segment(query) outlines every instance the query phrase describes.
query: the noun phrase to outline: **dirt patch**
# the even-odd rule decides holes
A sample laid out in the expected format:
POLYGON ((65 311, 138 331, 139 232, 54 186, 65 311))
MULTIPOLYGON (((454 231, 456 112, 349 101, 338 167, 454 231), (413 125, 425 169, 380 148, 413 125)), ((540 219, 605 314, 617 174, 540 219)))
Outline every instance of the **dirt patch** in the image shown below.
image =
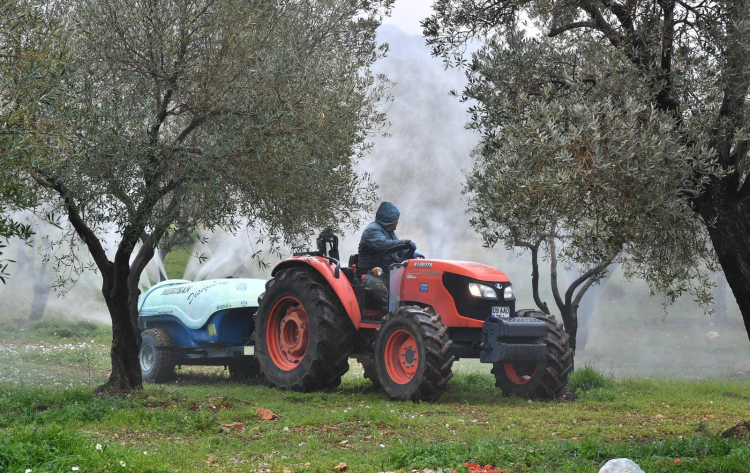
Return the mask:
POLYGON ((733 427, 723 432, 720 436, 727 438, 745 439, 750 440, 750 420, 748 421, 744 421, 739 423, 733 427))

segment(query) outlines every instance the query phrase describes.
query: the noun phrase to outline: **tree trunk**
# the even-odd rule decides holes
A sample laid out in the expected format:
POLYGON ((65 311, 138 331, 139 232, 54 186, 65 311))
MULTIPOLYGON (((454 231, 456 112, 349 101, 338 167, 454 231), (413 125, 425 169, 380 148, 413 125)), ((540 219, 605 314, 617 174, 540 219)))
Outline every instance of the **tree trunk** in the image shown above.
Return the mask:
POLYGON ((571 306, 560 308, 561 312, 561 317, 563 321, 565 332, 569 335, 570 339, 569 343, 574 353, 576 349, 578 326, 577 307, 571 306))
POLYGON ((736 173, 720 181, 715 178, 711 186, 698 201, 698 209, 705 222, 716 222, 707 226, 711 240, 727 281, 734 295, 742 315, 748 337, 750 340, 750 202, 741 203, 738 199, 736 173))
POLYGON ((616 264, 609 267, 605 276, 600 280, 598 284, 592 286, 588 291, 587 303, 579 305, 577 312, 578 327, 577 342, 577 348, 584 350, 587 344, 589 333, 589 324, 598 306, 599 299, 604 288, 610 280, 614 272, 617 268, 616 264))
POLYGON ((715 276, 716 283, 717 285, 715 293, 715 307, 714 324, 723 327, 728 324, 727 311, 727 299, 726 294, 727 282, 725 277, 721 273, 717 272, 715 276))
POLYGON ((112 320, 113 336, 111 351, 112 370, 108 381, 103 385, 98 387, 95 392, 100 393, 123 393, 142 388, 141 370, 138 357, 141 341, 141 335, 137 323, 137 304, 138 292, 131 294, 129 282, 130 269, 127 262, 119 267, 116 262, 111 275, 104 277, 102 291, 112 320))
POLYGON ((34 321, 39 320, 43 317, 49 297, 52 288, 44 282, 44 273, 42 273, 37 277, 40 278, 33 281, 33 297, 29 317, 29 321, 34 321))
POLYGON ((39 320, 43 317, 52 287, 46 281, 46 275, 48 264, 48 260, 50 253, 50 246, 47 237, 43 235, 42 240, 45 250, 45 257, 38 272, 33 271, 33 260, 32 260, 30 273, 32 277, 33 295, 29 318, 32 321, 39 320))

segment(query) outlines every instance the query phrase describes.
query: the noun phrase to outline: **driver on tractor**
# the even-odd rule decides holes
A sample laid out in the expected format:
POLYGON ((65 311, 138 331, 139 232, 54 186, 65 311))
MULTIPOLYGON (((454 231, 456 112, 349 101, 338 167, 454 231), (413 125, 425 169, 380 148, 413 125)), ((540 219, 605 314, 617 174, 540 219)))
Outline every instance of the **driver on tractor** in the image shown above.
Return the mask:
POLYGON ((376 299, 380 307, 387 307, 387 281, 388 269, 391 264, 399 263, 406 259, 409 254, 413 252, 414 257, 425 258, 422 254, 416 252, 416 244, 410 240, 404 240, 398 239, 395 233, 399 220, 400 212, 396 206, 390 202, 383 201, 376 212, 375 222, 370 223, 364 231, 359 244, 358 252, 357 277, 361 278, 365 274, 365 285, 371 298, 376 299), (407 244, 412 248, 394 252, 390 252, 386 250, 400 244, 407 244), (371 274, 372 268, 380 267, 384 271, 382 275, 371 274))

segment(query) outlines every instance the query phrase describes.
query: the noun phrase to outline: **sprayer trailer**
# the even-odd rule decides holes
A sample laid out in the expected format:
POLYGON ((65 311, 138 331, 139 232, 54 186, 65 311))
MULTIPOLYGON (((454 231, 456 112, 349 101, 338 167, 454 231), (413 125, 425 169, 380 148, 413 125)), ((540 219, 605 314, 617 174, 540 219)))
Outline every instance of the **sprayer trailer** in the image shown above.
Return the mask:
POLYGON ((373 268, 368 275, 357 271, 358 255, 349 257, 349 267, 341 267, 338 247, 338 238, 328 231, 318 237, 317 250, 296 254, 276 265, 261 297, 255 319, 255 355, 267 380, 278 388, 299 391, 336 389, 349 366, 349 357, 356 358, 363 366, 364 376, 394 399, 436 400, 446 389, 454 361, 460 358, 474 358, 491 365, 498 386, 504 394, 547 400, 560 395, 572 370, 573 354, 562 326, 554 317, 535 310, 516 310, 514 292, 509 279, 503 272, 484 264, 448 260, 416 259, 410 245, 399 244, 385 250, 378 259, 390 252, 406 252, 405 260, 388 268, 373 268), (372 277, 378 278, 387 294, 373 292, 372 277))
POLYGON ((160 382, 173 378, 176 366, 187 365, 204 365, 227 366, 232 377, 241 378, 258 376, 259 366, 253 355, 254 316, 258 306, 258 297, 265 289, 265 280, 255 279, 226 278, 194 282, 187 280, 167 280, 152 287, 139 298, 139 327, 143 333, 139 357, 143 381, 160 382))

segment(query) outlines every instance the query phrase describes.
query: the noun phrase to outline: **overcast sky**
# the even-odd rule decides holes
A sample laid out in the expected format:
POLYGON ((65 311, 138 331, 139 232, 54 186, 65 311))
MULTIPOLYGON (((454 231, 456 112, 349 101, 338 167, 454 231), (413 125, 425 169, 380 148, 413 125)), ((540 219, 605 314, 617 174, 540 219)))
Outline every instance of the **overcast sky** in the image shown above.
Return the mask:
POLYGON ((419 22, 426 17, 432 12, 432 5, 435 0, 396 0, 393 11, 392 16, 384 20, 384 24, 391 24, 396 26, 400 29, 410 34, 417 34, 421 35, 422 31, 419 22))

